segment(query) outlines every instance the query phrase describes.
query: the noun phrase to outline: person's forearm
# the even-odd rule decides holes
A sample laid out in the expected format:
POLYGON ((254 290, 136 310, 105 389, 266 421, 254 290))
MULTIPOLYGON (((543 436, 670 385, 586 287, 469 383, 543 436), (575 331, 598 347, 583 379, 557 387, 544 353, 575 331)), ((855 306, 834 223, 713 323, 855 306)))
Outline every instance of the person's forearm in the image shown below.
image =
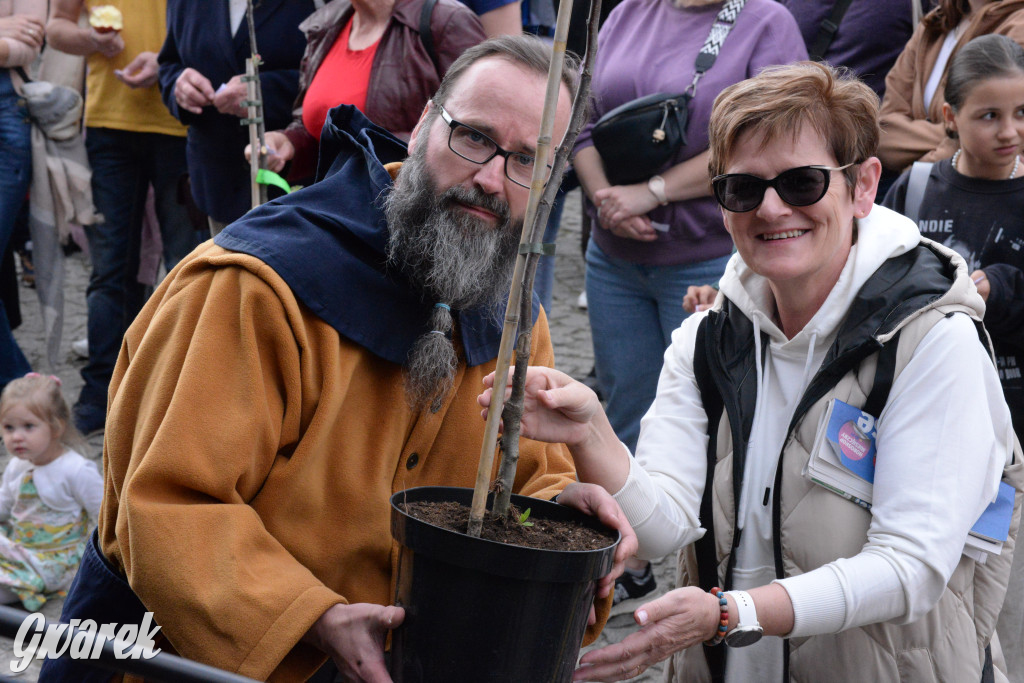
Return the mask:
POLYGON ((0 39, 0 66, 7 67, 12 65, 8 63, 10 56, 10 47, 6 39, 0 39))
POLYGON ((1021 269, 1008 264, 988 264, 983 271, 989 282, 990 291, 986 304, 985 325, 995 341, 1024 347, 1024 274, 1021 269))
MULTIPOLYGON (((786 590, 780 585, 774 583, 745 591, 751 596, 754 603, 758 621, 765 635, 785 637, 793 630, 794 618, 793 605, 786 590)), ((733 630, 738 623, 738 610, 733 596, 727 595, 729 606, 729 631, 733 630)))
MULTIPOLYGON (((694 157, 673 166, 661 174, 665 182, 665 193, 669 202, 683 201, 712 195, 707 165, 710 152, 706 150, 694 157)), ((579 150, 574 157, 573 163, 582 186, 588 197, 592 199, 595 192, 611 185, 604 172, 600 156, 595 147, 591 146, 579 150)))
POLYGON ((52 16, 47 25, 46 31, 48 43, 53 47, 65 53, 82 56, 87 56, 97 51, 97 46, 89 29, 81 28, 77 24, 66 18, 58 16, 52 16))
POLYGON ((661 174, 665 182, 665 193, 669 202, 683 201, 712 195, 708 169, 709 149, 704 152, 673 166, 661 174))
POLYGON ((588 437, 580 443, 568 445, 576 467, 578 481, 597 484, 613 495, 622 488, 628 477, 630 468, 629 453, 615 434, 603 410, 599 410, 591 422, 588 437))
POLYGON ((581 185, 588 199, 592 201, 595 192, 611 185, 605 174, 600 156, 595 147, 589 146, 583 148, 576 152, 573 158, 573 165, 581 185))

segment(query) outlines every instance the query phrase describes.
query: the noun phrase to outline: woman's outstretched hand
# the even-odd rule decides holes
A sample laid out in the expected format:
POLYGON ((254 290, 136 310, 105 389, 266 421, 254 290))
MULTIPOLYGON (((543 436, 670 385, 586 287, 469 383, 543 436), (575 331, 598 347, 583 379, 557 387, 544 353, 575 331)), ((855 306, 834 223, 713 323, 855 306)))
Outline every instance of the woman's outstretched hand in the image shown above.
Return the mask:
MULTIPOLYGON (((527 373, 521 429, 522 436, 536 440, 553 443, 564 443, 571 447, 584 442, 592 435, 591 422, 602 410, 599 400, 591 389, 562 372, 547 367, 530 367, 527 373)), ((482 415, 485 420, 491 404, 495 374, 491 373, 483 379, 485 390, 477 399, 483 408, 482 415)), ((514 367, 509 369, 509 380, 505 398, 510 395, 514 367)))
POLYGON ((676 652, 701 643, 713 637, 720 621, 720 612, 718 599, 699 588, 691 586, 674 590, 649 603, 644 604, 634 612, 634 619, 641 628, 616 644, 589 652, 581 658, 580 665, 574 674, 574 681, 620 681, 638 676, 649 667, 676 652))
MULTIPOLYGON (((621 490, 630 473, 632 459, 627 448, 617 438, 596 395, 592 390, 563 373, 550 368, 536 366, 528 368, 520 432, 523 437, 551 443, 564 443, 568 448, 575 464, 578 481, 597 484, 613 494, 621 490)), ((485 390, 477 399, 483 408, 482 415, 486 419, 492 400, 494 381, 494 372, 483 379, 485 390)), ((510 386, 514 368, 510 368, 506 399, 511 393, 510 386)))

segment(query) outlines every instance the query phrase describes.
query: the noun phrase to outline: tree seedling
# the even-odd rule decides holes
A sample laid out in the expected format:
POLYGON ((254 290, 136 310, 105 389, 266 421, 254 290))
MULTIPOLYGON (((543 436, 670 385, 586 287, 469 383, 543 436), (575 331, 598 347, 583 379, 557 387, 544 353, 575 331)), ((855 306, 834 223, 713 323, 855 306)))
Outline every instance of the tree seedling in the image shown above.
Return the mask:
POLYGON ((540 131, 535 151, 535 165, 516 265, 506 307, 503 331, 497 355, 491 403, 487 418, 467 532, 469 536, 479 537, 482 529, 500 425, 504 424, 501 449, 502 459, 498 475, 501 485, 496 488, 491 514, 498 520, 509 515, 512 491, 518 463, 520 426, 524 402, 526 375, 531 346, 533 280, 542 248, 541 241, 561 178, 577 136, 585 122, 590 98, 590 83, 594 69, 601 0, 591 0, 586 51, 578 89, 574 99, 568 130, 552 156, 552 139, 555 115, 561 86, 561 73, 564 62, 572 0, 559 3, 540 131), (511 394, 506 402, 505 395, 513 353, 516 360, 511 394))
POLYGON ((528 521, 531 513, 531 508, 527 508, 519 517, 519 523, 524 527, 530 527, 535 526, 533 522, 528 521))

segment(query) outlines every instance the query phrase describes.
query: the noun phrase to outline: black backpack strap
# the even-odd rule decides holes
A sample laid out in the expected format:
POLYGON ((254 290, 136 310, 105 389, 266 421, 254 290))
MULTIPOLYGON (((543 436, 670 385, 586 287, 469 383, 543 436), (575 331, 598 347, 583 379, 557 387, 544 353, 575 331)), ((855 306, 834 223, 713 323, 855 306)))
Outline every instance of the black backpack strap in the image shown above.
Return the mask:
POLYGON ((26 72, 23 67, 19 66, 13 68, 14 70, 25 83, 29 83, 33 81, 26 72))
MULTIPOLYGON (((717 460, 717 440, 718 428, 724 408, 723 399, 712 378, 708 357, 707 337, 709 333, 708 317, 704 318, 698 328, 693 358, 693 368, 702 403, 708 418, 707 472, 700 508, 700 522, 706 531, 703 537, 694 543, 698 574, 697 580, 703 590, 707 591, 718 585, 717 556, 714 528, 713 505, 713 484, 715 467, 717 460)), ((712 676, 713 683, 724 682, 725 658, 725 646, 711 647, 703 646, 704 654, 712 676)))
POLYGON ((435 50, 432 32, 430 27, 432 14, 438 0, 425 0, 421 10, 419 25, 419 34, 420 40, 434 65, 439 77, 443 75, 440 67, 438 58, 435 50))
POLYGON ((886 342, 878 353, 878 359, 872 388, 866 400, 862 410, 877 419, 886 405, 894 378, 896 361, 896 356, 900 332, 898 331, 890 340, 886 342))
POLYGON ((824 56, 834 39, 842 19, 853 0, 837 0, 833 6, 829 16, 823 20, 819 28, 813 44, 808 47, 809 58, 815 61, 822 61, 824 56))

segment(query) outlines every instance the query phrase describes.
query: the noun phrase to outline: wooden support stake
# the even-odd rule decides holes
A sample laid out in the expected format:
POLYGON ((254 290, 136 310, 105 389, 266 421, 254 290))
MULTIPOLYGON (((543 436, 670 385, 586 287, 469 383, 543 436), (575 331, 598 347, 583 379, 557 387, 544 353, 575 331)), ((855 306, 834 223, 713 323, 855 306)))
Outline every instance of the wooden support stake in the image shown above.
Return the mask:
MULTIPOLYGON (((505 315, 503 330, 497 358, 494 386, 484 435, 467 533, 472 536, 479 536, 481 532, 499 428, 504 406, 509 368, 521 323, 525 329, 526 336, 517 353, 517 385, 512 388, 521 398, 525 382, 525 369, 529 356, 533 276, 538 255, 534 253, 520 253, 517 259, 505 315)), ((535 163, 523 232, 520 244, 538 242, 543 234, 552 199, 558 188, 568 155, 583 122, 583 113, 589 98, 589 79, 582 79, 574 104, 570 127, 559 149, 558 157, 550 170, 551 185, 547 186, 554 119, 562 84, 561 80, 572 1, 563 0, 559 6, 535 163), (546 210, 540 210, 543 194, 547 205, 546 210)), ((510 459, 501 476, 501 482, 496 493, 495 515, 506 515, 519 453, 510 456, 506 451, 503 457, 510 459), (498 502, 500 496, 503 508, 499 511, 498 502)), ((589 21, 595 26, 598 20, 600 0, 593 0, 589 21)), ((518 434, 521 411, 512 424, 506 419, 505 428, 518 434)), ((596 60, 596 40, 587 47, 587 61, 596 60)))

